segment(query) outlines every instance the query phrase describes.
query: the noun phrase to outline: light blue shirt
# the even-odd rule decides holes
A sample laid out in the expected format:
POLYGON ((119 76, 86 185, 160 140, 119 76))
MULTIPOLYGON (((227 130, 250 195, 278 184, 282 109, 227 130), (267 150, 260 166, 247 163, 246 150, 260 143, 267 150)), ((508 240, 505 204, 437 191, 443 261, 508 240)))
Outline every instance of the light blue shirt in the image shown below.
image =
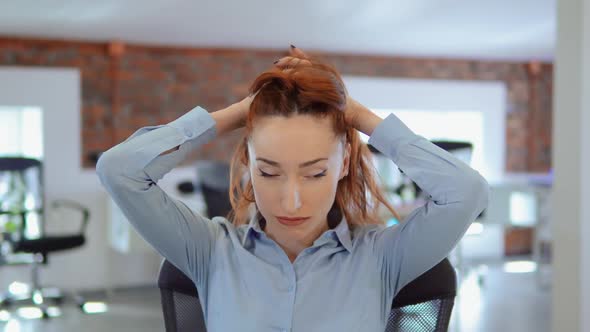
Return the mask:
POLYGON ((293 331, 297 332, 328 331, 384 331, 394 296, 409 282, 434 266, 447 256, 464 234, 469 226, 487 205, 489 190, 486 180, 476 171, 454 156, 413 132, 393 114, 388 115, 374 130, 368 142, 389 158, 431 197, 425 205, 415 210, 398 225, 390 227, 374 225, 349 228, 344 217, 338 226, 323 233, 312 246, 302 251, 293 263, 275 241, 268 237, 253 217, 248 225, 236 227, 223 217, 205 218, 180 201, 171 197, 157 185, 157 181, 187 157, 192 150, 212 140, 217 134, 215 119, 205 110, 197 107, 168 124, 141 128, 123 142, 111 148, 99 158, 96 169, 102 184, 136 230, 161 254, 193 280, 197 288, 209 332, 246 331, 293 331), (179 150, 162 156, 159 154, 179 145, 179 150))

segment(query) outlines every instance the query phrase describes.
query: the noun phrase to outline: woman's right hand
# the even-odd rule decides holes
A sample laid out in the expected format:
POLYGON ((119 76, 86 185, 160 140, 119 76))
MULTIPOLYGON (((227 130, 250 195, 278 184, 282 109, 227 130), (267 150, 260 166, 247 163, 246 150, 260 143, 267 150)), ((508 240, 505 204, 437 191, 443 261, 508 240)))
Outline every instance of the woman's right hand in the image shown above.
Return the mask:
POLYGON ((250 107, 250 106, 253 100, 256 95, 256 93, 246 97, 240 101, 238 103, 234 104, 236 108, 240 118, 244 126, 250 107))
POLYGON ((210 113, 216 122, 216 128, 218 136, 245 126, 250 106, 256 94, 252 94, 241 100, 223 109, 210 113))

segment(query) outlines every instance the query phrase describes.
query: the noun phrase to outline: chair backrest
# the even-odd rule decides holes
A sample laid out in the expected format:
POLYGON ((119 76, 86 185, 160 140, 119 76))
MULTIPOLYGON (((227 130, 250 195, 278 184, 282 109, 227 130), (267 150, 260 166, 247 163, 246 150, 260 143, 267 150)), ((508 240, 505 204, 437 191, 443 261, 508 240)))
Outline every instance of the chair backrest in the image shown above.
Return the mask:
POLYGON ((42 221, 44 216, 43 173, 43 165, 41 161, 35 158, 3 156, 0 159, 0 188, 4 188, 4 190, 0 189, 0 217, 2 222, 11 226, 5 226, 13 240, 21 239, 25 237, 27 218, 33 214, 37 214, 38 225, 33 226, 39 228, 42 234, 45 232, 45 225, 42 221))
POLYGON ((215 216, 227 216, 232 209, 230 201, 229 191, 230 185, 230 164, 222 161, 208 160, 197 161, 196 166, 199 180, 198 183, 198 187, 200 187, 207 209, 207 216, 212 219, 215 216))
POLYGON ((6 188, 6 190, 0 192, 0 209, 16 209, 20 210, 31 209, 31 204, 38 208, 42 208, 43 204, 43 165, 41 161, 36 159, 23 157, 14 157, 2 156, 0 159, 0 188, 6 188), (31 197, 34 201, 25 203, 25 197, 31 197), (20 198, 13 203, 11 195, 20 198))
MULTIPOLYGON (((410 331, 415 332, 430 331, 443 332, 447 331, 456 293, 456 273, 447 258, 428 271, 405 286, 396 296, 393 301, 392 308, 385 332, 395 332, 410 331)), ((160 289, 166 332, 206 332, 203 313, 198 297, 197 289, 189 278, 171 263, 164 259, 159 272, 158 285, 160 289)))
POLYGON ((207 217, 212 218, 215 216, 227 216, 232 209, 229 194, 229 189, 224 189, 220 190, 209 186, 204 183, 201 184, 201 189, 207 210, 207 217))
POLYGON ((203 312, 199 300, 197 290, 192 280, 166 259, 164 259, 160 268, 158 280, 158 286, 160 290, 165 327, 167 332, 206 332, 203 312))
POLYGON ((385 332, 404 331, 422 332, 431 331, 442 332, 447 331, 455 299, 457 283, 455 271, 447 258, 446 258, 423 274, 406 285, 395 297, 392 304, 392 309, 385 332))

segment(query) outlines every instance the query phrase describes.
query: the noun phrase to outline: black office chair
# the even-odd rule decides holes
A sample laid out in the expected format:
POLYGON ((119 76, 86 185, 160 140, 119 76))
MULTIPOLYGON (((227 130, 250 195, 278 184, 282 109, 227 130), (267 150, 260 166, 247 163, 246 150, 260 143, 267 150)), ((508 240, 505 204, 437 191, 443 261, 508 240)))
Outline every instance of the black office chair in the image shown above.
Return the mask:
POLYGON ((405 331, 420 332, 433 331, 442 332, 447 331, 449 324, 456 294, 457 281, 455 270, 446 257, 438 264, 408 284, 395 296, 392 306, 392 311, 389 317, 386 331, 405 331))
POLYGON ((230 164, 224 161, 206 160, 200 160, 195 165, 200 180, 197 184, 201 191, 207 208, 207 215, 210 219, 215 216, 227 216, 232 208, 229 195, 230 179, 230 164))
POLYGON ((227 216, 232 209, 229 194, 230 165, 226 162, 210 160, 203 160, 195 163, 198 175, 199 181, 195 183, 191 181, 186 181, 180 182, 177 186, 177 190, 184 195, 192 194, 197 190, 201 191, 206 208, 206 213, 204 213, 207 217, 212 218, 215 216, 227 216))
MULTIPOLYGON (((90 215, 88 209, 75 202, 67 200, 56 200, 51 203, 52 208, 64 207, 79 212, 81 217, 81 222, 79 230, 72 234, 52 235, 45 234, 44 212, 43 171, 42 162, 36 159, 20 157, 0 157, 0 181, 7 183, 10 188, 0 193, 0 222, 4 225, 1 240, 8 242, 11 249, 8 255, 27 253, 32 254, 32 259, 26 263, 30 263, 32 267, 31 275, 32 283, 31 291, 27 294, 23 295, 6 292, 0 299, 0 305, 9 305, 17 301, 30 300, 42 311, 44 318, 49 318, 48 309, 45 299, 51 299, 58 303, 63 300, 64 294, 60 290, 43 288, 39 279, 39 264, 48 264, 48 253, 68 250, 80 247, 85 243, 85 233, 90 215), (28 238, 26 234, 28 223, 33 214, 39 221, 40 236, 35 238, 28 238), (28 202, 25 196, 32 197, 28 202)), ((75 298, 78 304, 82 304, 83 300, 77 294, 75 298)), ((4 264, 8 264, 7 259, 3 257, 4 264)))
POLYGON ((201 183, 200 186, 207 209, 207 217, 212 218, 215 216, 227 216, 232 209, 232 208, 229 196, 229 189, 225 189, 221 190, 214 188, 204 183, 201 183))
MULTIPOLYGON (((428 271, 405 286, 393 300, 392 309, 385 332, 443 332, 447 331, 456 293, 456 273, 447 258, 428 271)), ((166 332, 206 332, 202 308, 199 301, 196 287, 192 281, 171 263, 164 258, 160 268, 158 283, 160 290, 166 332)))
POLYGON ((197 290, 193 282, 181 271, 172 264, 168 260, 164 259, 161 265, 158 280, 158 286, 160 290, 165 327, 166 332, 206 332, 204 317, 197 290))

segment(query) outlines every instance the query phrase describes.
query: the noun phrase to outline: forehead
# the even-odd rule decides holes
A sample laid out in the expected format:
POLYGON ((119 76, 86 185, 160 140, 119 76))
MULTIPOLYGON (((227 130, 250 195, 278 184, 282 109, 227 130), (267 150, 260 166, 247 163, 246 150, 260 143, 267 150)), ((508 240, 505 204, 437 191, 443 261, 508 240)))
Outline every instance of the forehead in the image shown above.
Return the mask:
POLYGON ((253 127, 251 134, 249 147, 254 149, 254 154, 258 157, 262 157, 274 160, 280 163, 287 162, 300 162, 307 161, 311 158, 328 157, 339 150, 339 141, 334 133, 330 118, 320 118, 307 115, 295 115, 288 118, 283 116, 267 116, 257 119, 253 127))

